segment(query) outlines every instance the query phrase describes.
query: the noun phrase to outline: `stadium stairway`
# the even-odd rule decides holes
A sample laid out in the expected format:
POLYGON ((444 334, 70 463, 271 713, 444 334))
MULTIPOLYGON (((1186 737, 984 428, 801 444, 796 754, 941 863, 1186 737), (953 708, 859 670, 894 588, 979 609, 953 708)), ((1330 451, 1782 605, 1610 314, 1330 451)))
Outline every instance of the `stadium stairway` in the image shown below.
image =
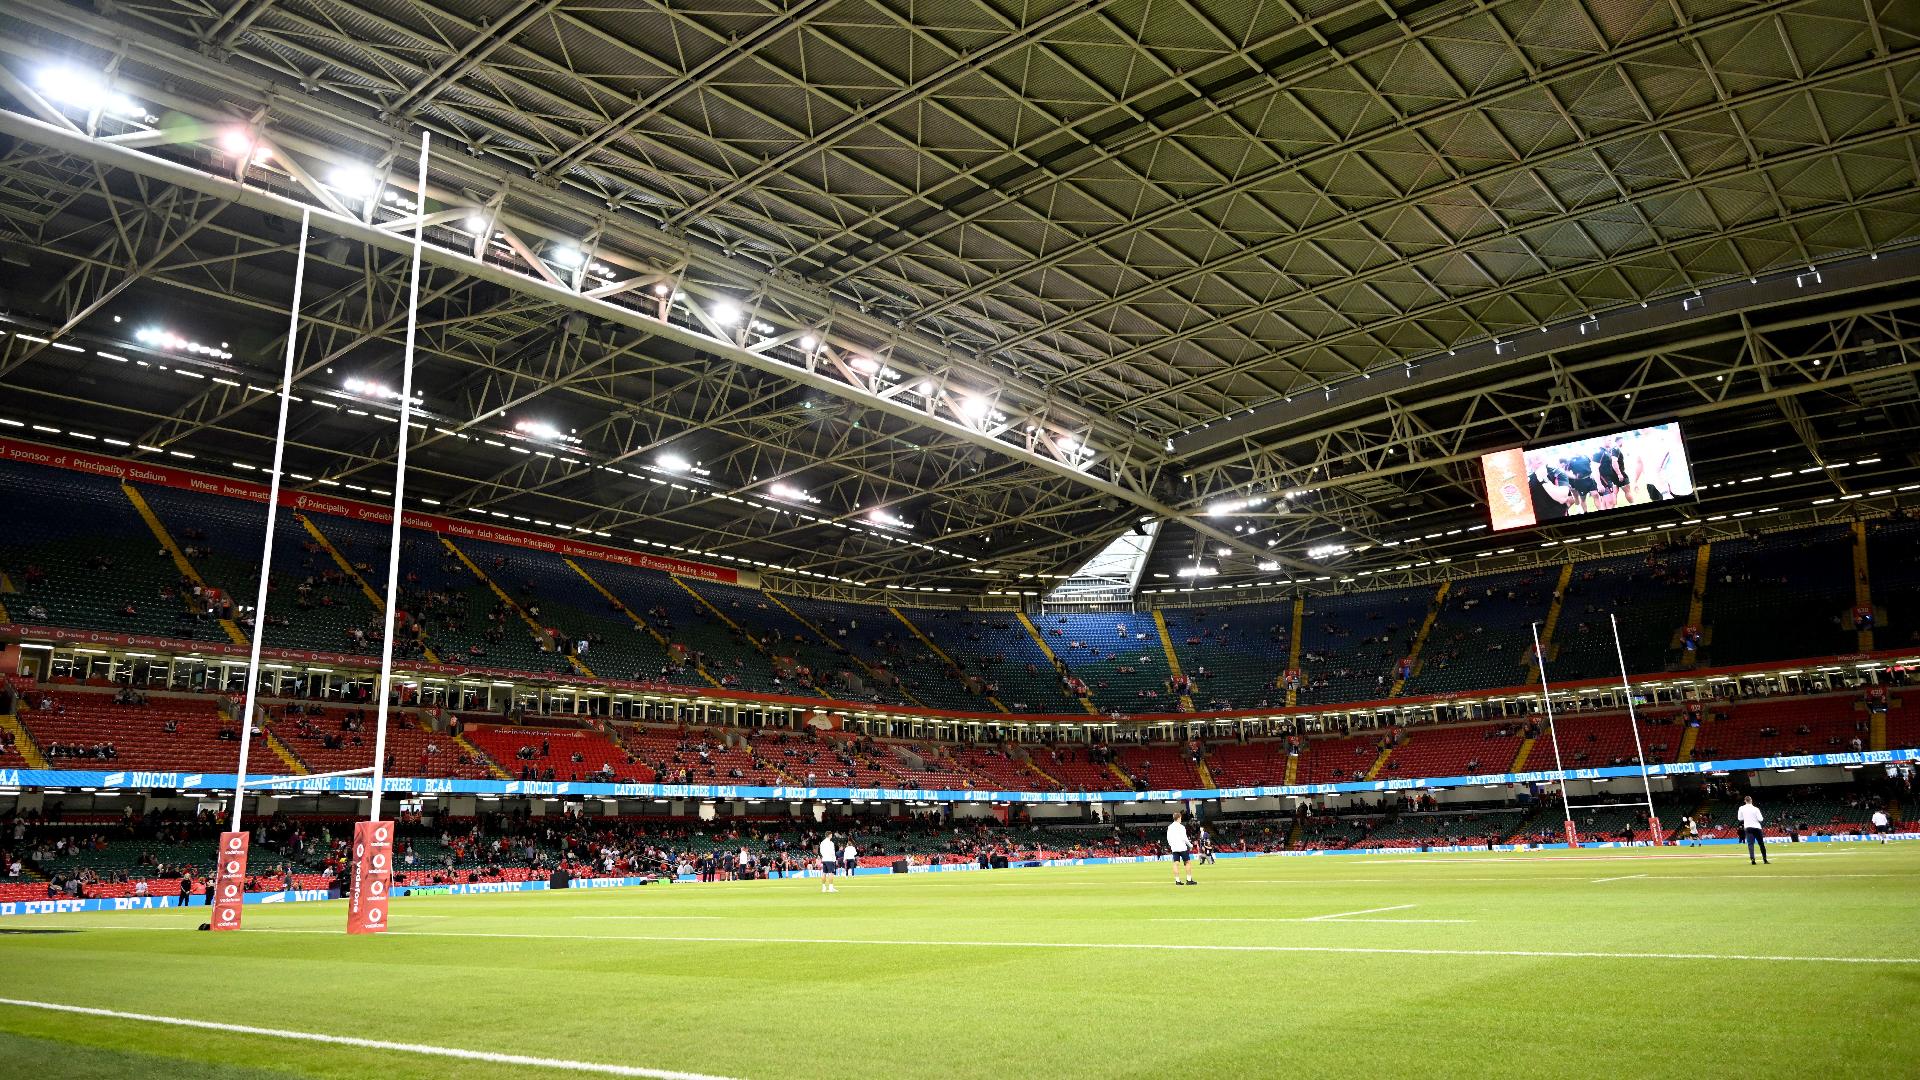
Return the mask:
POLYGON ((1107 768, 1110 773, 1121 781, 1127 790, 1137 790, 1141 787, 1136 780, 1116 760, 1107 762, 1107 768))
MULTIPOLYGON (((1546 618, 1542 624, 1540 646, 1546 660, 1551 661, 1557 657, 1558 648, 1555 639, 1558 623, 1563 611, 1574 568, 1573 562, 1569 561, 1562 566, 1546 618)), ((1523 659, 1523 664, 1530 663, 1532 658, 1530 654, 1523 659)))
MULTIPOLYGON (((449 538, 439 537, 446 550, 474 575, 475 579, 487 588, 510 610, 521 619, 537 637, 546 633, 546 629, 528 614, 525 608, 504 590, 449 538)), ((595 673, 578 657, 569 653, 565 656, 571 667, 579 673, 588 677, 595 677, 595 673)))
POLYGON ((1217 785, 1203 755, 1195 758, 1193 764, 1203 789, 1216 789, 1217 785))
MULTIPOLYGON (((1305 596, 1295 597, 1292 613, 1289 641, 1288 671, 1298 671, 1300 666, 1305 606, 1305 596)), ((1288 687, 1284 704, 1290 708, 1297 704, 1298 684, 1288 687)), ((1289 767, 1290 773, 1294 763, 1290 761, 1289 767)))
POLYGON ((261 725, 260 730, 267 747, 283 764, 290 775, 305 775, 313 771, 294 750, 290 745, 282 741, 269 726, 261 725))
MULTIPOLYGON (((1181 677, 1181 669, 1163 613, 1157 607, 1151 613, 1164 654, 1168 662, 1170 675, 1176 679, 1181 677)), ((1184 712, 1194 712, 1194 705, 1190 694, 1184 693, 1178 695, 1179 708, 1184 712)), ((1204 767, 1201 774, 1205 775, 1204 767)))
MULTIPOLYGON (((4 571, 0 571, 0 598, 13 594, 17 591, 13 582, 4 571)), ((4 601, 0 599, 0 623, 9 623, 13 621, 5 606, 4 601)))
POLYGON ((1052 786, 1052 790, 1064 790, 1064 785, 1051 774, 1047 772, 1028 754, 1020 759, 1026 768, 1043 779, 1052 786))
MULTIPOLYGON (((1439 616, 1451 587, 1452 580, 1441 582, 1408 654, 1409 663, 1407 667, 1408 672, 1412 670, 1420 663, 1420 654, 1429 635, 1439 616)), ((1397 675, 1391 687, 1391 696, 1397 697, 1401 695, 1406 681, 1406 675, 1397 675)))
MULTIPOLYGON (((1710 629, 1702 626, 1706 590, 1709 579, 1709 569, 1711 542, 1703 542, 1696 551, 1694 571, 1686 625, 1700 628, 1702 637, 1693 648, 1684 649, 1682 657, 1684 667, 1693 667, 1697 660, 1698 645, 1708 643, 1710 629)), ((1683 645, 1681 628, 1675 628, 1673 644, 1676 648, 1683 645)))
POLYGON ((30 735, 14 714, 0 714, 0 730, 4 730, 13 734, 15 749, 27 766, 34 769, 48 769, 49 765, 30 735))
MULTIPOLYGON (((956 669, 960 667, 930 636, 925 633, 897 607, 889 606, 886 610, 890 613, 902 624, 945 665, 956 669)), ((998 712, 1010 712, 997 695, 988 695, 987 699, 998 712)), ((1025 615, 1020 617, 1025 623, 1025 615)))
POLYGON ((1676 758, 1676 762, 1691 762, 1693 751, 1698 741, 1701 727, 1686 724, 1676 758))
POLYGON ((1538 737, 1528 737, 1523 739, 1508 770, 1511 774, 1523 771, 1538 737))
MULTIPOLYGON (((320 547, 334 563, 337 569, 351 581, 357 585, 376 611, 385 611, 385 605, 381 594, 376 592, 345 556, 306 514, 296 514, 296 519, 305 531, 320 547)), ((441 663, 440 658, 431 647, 422 643, 423 658, 432 663, 441 663)))
MULTIPOLYGON (((1395 747, 1384 747, 1379 753, 1365 774, 1365 780, 1370 781, 1377 779, 1394 751, 1395 747)), ((1403 746, 1412 741, 1412 736, 1403 734, 1401 738, 1401 745, 1403 746)))
POLYGON ((1288 754, 1286 764, 1285 783, 1290 786, 1298 783, 1298 772, 1299 756, 1295 754, 1288 754))
MULTIPOLYGON (((831 650, 833 639, 823 633, 819 626, 782 601, 774 594, 766 591, 765 598, 798 623, 831 650)), ((835 650, 861 669, 877 684, 890 682, 877 668, 851 648, 835 650)), ((892 680, 891 684, 908 703, 924 708, 928 706, 913 693, 903 680, 892 680)), ((996 698, 988 697, 1000 711, 1005 711, 996 698)), ((935 648, 936 655, 943 655, 935 648)))
MULTIPOLYGON (((137 489, 132 484, 122 483, 120 487, 140 517, 168 553, 180 574, 195 585, 205 588, 206 584, 180 547, 137 489)), ((248 639, 232 619, 222 619, 217 622, 235 645, 248 645, 248 639)), ((182 596, 181 603, 191 609, 191 598, 182 596)))
MULTIPOLYGON (((1057 672, 1059 668, 1059 661, 1056 655, 1046 642, 1044 637, 1023 611, 1015 611, 1016 618, 1057 672)), ((1087 714, 1098 715, 1099 710, 1089 696, 1080 695, 1078 701, 1087 714)))
MULTIPOLYGON (((768 658, 770 664, 774 656, 765 646, 761 638, 742 626, 726 614, 706 597, 678 576, 671 576, 670 580, 689 595, 701 607, 742 638, 756 651, 768 658)), ((824 698, 832 698, 829 693, 817 685, 809 687, 814 693, 824 698)))
MULTIPOLYGON (((1852 525, 1853 542, 1852 547, 1852 563, 1854 574, 1854 606, 1856 611, 1863 608, 1869 611, 1873 610, 1869 573, 1869 559, 1865 521, 1856 520, 1852 525)), ((1874 648, 1874 630, 1870 628, 1857 630, 1857 649, 1861 652, 1871 652, 1874 648)))
MULTIPOLYGON (((637 628, 643 630, 656 641, 664 651, 672 647, 669 639, 655 627, 634 615, 628 606, 573 559, 567 556, 562 561, 631 622, 637 628)), ((717 688, 720 684, 696 658, 694 668, 708 684, 717 688)))
MULTIPOLYGON (((483 751, 464 736, 450 732, 445 733, 453 743, 489 772, 495 779, 510 780, 514 777, 489 754, 483 751)), ((423 714, 415 713, 416 724, 430 735, 437 734, 423 714)), ((619 739, 608 736, 617 745, 623 745, 619 739)))

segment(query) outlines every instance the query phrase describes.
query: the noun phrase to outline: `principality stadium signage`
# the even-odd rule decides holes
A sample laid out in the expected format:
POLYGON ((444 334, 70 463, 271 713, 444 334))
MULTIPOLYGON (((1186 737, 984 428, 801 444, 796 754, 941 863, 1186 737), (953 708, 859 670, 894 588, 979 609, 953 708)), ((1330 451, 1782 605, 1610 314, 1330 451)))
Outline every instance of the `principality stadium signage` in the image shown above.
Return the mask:
MULTIPOLYGON (((708 581, 758 588, 757 572, 719 567, 581 541, 424 513, 408 512, 403 517, 403 526, 453 538, 475 540, 572 557, 585 558, 708 581)), ((261 484, 0 437, 0 459, 114 478, 123 482, 159 486, 260 503, 267 501, 269 488, 261 484)), ((297 511, 389 525, 393 517, 389 507, 310 493, 282 489, 279 504, 297 511)))
MULTIPOLYGON (((1051 804, 1165 802, 1385 792, 1505 784, 1538 784, 1641 776, 1641 767, 1629 765, 1585 769, 1228 788, 1136 791, 991 791, 987 790, 572 782, 385 777, 381 788, 388 793, 440 796, 487 794, 526 797, 797 801, 898 801, 1051 804)), ((234 789, 236 778, 233 774, 12 769, 0 771, 0 787, 25 788, 169 789, 182 791, 234 789)), ((1920 761, 1920 749, 1893 750, 1656 764, 1646 766, 1646 774, 1657 777, 1788 768, 1888 765, 1920 761)), ((369 777, 249 774, 247 788, 281 794, 357 794, 371 789, 369 777)))

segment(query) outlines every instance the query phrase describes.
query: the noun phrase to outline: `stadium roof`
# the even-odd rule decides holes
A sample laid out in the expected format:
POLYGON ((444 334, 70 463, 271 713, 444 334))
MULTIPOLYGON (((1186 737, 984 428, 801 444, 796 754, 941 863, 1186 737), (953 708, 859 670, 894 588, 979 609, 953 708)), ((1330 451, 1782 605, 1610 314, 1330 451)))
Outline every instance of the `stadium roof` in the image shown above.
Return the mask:
MULTIPOLYGON (((55 431, 10 433, 229 470, 266 466, 302 206, 314 211, 288 469, 296 485, 389 488, 412 221, 426 227, 417 390, 425 414, 407 488, 421 505, 676 546, 808 584, 1040 592, 1141 520, 1165 519, 1143 586, 1168 587, 1199 561, 1232 586, 1423 566, 1492 551, 1476 460, 1486 450, 1678 416, 1697 462, 1706 520, 1876 499, 1917 481, 1913 282, 1920 277, 1920 5, 1762 0, 1077 0, 1073 3, 563 0, 163 0, 99 7, 12 0, 0 21, 0 288, 12 332, 0 353, 1 417, 55 431), (420 132, 435 137, 426 192, 414 183, 420 132), (140 329, 203 344, 191 354, 140 329)), ((1605 532, 1679 520, 1650 509, 1622 514, 1605 532)), ((1523 543, 1596 533, 1561 525, 1523 543)))

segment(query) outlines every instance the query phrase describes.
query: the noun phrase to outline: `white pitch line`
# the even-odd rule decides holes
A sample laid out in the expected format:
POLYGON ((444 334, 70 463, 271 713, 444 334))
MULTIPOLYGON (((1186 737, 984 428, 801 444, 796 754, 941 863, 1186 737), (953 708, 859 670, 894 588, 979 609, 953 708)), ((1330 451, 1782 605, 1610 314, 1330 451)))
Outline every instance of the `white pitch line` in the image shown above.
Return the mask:
POLYGON ((1625 880, 1644 879, 1650 875, 1642 874, 1623 875, 1598 879, 1593 879, 1591 883, 1604 883, 1625 880))
MULTIPOLYGON (((1149 920, 1159 922, 1281 923, 1301 923, 1329 921, 1322 917, 1168 917, 1149 920)), ((1465 924, 1475 921, 1466 919, 1370 918, 1342 918, 1335 921, 1341 924, 1360 923, 1410 924, 1465 924)))
POLYGON ((1351 916, 1355 916, 1410 909, 1418 905, 1412 904, 1403 904, 1393 906, 1381 907, 1317 916, 1302 920, 1312 922, 1336 920, 1351 916))
POLYGON ((0 998, 0 1005, 198 1029, 483 1062, 488 1063, 663 1080, 729 1080, 712 1075, 621 1065, 482 1051, 224 1023, 12 998, 0 998))
POLYGON ((679 920, 724 921, 729 917, 708 915, 683 915, 645 914, 643 915, 579 915, 571 917, 577 920, 679 920))
MULTIPOLYGON (((1423 948, 1395 947, 1161 943, 1065 942, 892 939, 794 938, 752 936, 587 935, 492 932, 393 931, 386 936, 564 941, 622 941, 656 943, 693 943, 913 947, 1208 952, 1281 953, 1593 959, 1695 960, 1831 963, 1874 965, 1920 965, 1920 957, 1867 957, 1749 954, 1683 953, 1423 948)), ((262 928, 253 933, 322 934, 340 935, 338 930, 262 928)))

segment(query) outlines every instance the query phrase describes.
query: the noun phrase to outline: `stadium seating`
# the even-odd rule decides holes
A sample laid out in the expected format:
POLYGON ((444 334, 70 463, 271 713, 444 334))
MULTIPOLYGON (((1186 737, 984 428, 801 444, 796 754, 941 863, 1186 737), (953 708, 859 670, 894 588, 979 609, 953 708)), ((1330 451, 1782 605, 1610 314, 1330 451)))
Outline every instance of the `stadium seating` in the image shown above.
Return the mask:
POLYGON ((1128 745, 1117 748, 1117 757, 1122 769, 1134 779, 1136 788, 1144 789, 1194 789, 1206 787, 1192 761, 1192 753, 1188 748, 1165 745, 1128 745))
POLYGON ((1693 755, 1696 760, 1810 754, 1841 753, 1864 748, 1871 729, 1863 703, 1851 695, 1742 700, 1736 703, 1714 703, 1698 735, 1693 755))
POLYGON ((1382 774, 1397 778, 1451 776, 1507 772, 1523 738, 1520 724, 1478 724, 1468 726, 1412 729, 1392 751, 1382 774))
MULTIPOLYGON (((1670 717, 1644 711, 1639 717, 1640 752, 1636 755, 1634 727, 1624 710, 1588 713, 1556 712, 1553 725, 1564 765, 1568 770, 1636 764, 1642 754, 1647 764, 1674 762, 1683 736, 1683 728, 1670 717)), ((1535 748, 1529 767, 1548 767, 1553 761, 1552 738, 1543 732, 1541 741, 1535 748)))
POLYGON ((1314 596, 1307 599, 1302 624, 1303 635, 1301 668, 1306 682, 1298 697, 1300 703, 1324 704, 1385 698, 1396 679, 1397 663, 1409 654, 1435 593, 1434 587, 1314 596))
MULTIPOLYGON (((373 760, 375 714, 372 706, 331 706, 308 703, 265 703, 270 719, 266 727, 308 772, 328 772, 371 767, 373 760), (348 717, 357 717, 357 730, 347 729, 348 717)), ((449 735, 430 731, 416 710, 391 709, 389 715, 386 746, 392 762, 388 770, 391 775, 487 779, 502 775, 492 771, 484 757, 473 757, 449 735)), ((259 763, 261 751, 256 747, 254 761, 259 763)))
MULTIPOLYGON (((549 631, 555 653, 586 641, 587 647, 576 658, 596 675, 622 679, 656 679, 667 666, 666 652, 651 634, 635 625, 558 555, 484 541, 462 540, 456 543, 500 588, 507 592, 534 621, 549 631)), ((523 630, 525 621, 509 626, 509 632, 523 630)))
POLYGON ((1220 608, 1168 609, 1161 611, 1183 673, 1194 683, 1193 699, 1197 709, 1255 708, 1284 701, 1285 691, 1276 687, 1287 667, 1294 602, 1290 600, 1220 608))
POLYGON ((1702 664, 1721 665, 1822 656, 1854 651, 1857 641, 1849 614, 1852 608, 1851 531, 1844 526, 1829 526, 1790 532, 1770 533, 1713 543, 1710 555, 1703 617, 1711 639, 1702 650, 1702 664))
MULTIPOLYGON (((828 695, 849 700, 872 700, 865 695, 867 669, 849 664, 847 654, 827 642, 779 604, 757 589, 684 577, 679 580, 757 640, 763 653, 781 663, 789 661, 826 677, 814 681, 828 695), (857 683, 848 677, 856 674, 862 677, 857 683)), ((898 678, 886 673, 879 681, 898 678)), ((898 700, 889 693, 887 700, 898 700)))
MULTIPOLYGON (((656 778, 663 783, 784 785, 798 783, 807 772, 806 753, 795 753, 805 744, 795 733, 740 732, 717 729, 684 729, 635 725, 623 731, 622 740, 628 751, 656 774, 656 778)), ((823 773, 828 769, 823 764, 816 771, 823 773)))
POLYGON ((1877 648, 1920 646, 1920 518, 1882 520, 1869 523, 1867 545, 1872 598, 1879 613, 1874 639, 1877 648))
MULTIPOLYGON (((529 627, 434 536, 417 530, 402 533, 400 606, 424 631, 426 643, 444 663, 545 674, 566 673, 574 670, 560 653, 543 650, 529 627)), ((312 520, 350 563, 380 581, 389 558, 389 532, 387 527, 343 518, 315 516, 312 520)))
POLYGON ((984 694, 970 691, 956 672, 952 672, 886 608, 798 596, 782 597, 784 604, 818 631, 821 640, 833 649, 834 654, 826 683, 847 699, 904 704, 909 695, 928 706, 974 711, 993 711, 984 694), (898 685, 874 679, 868 670, 883 669, 898 685))
MULTIPOLYGON (((474 540, 456 542, 481 577, 432 534, 410 530, 403 537, 401 607, 442 662, 539 675, 580 675, 563 642, 589 643, 579 663, 598 675, 708 685, 695 665, 672 663, 681 645, 717 682, 741 690, 978 712, 1081 713, 1088 705, 1063 685, 1041 645, 1012 612, 905 608, 786 596, 590 560, 582 564, 619 606, 553 553, 474 540)), ((7 462, 0 466, 0 493, 19 514, 0 544, 0 567, 15 590, 3 600, 13 620, 201 640, 226 640, 215 621, 190 614, 180 574, 116 480, 7 462)), ((1696 662, 1723 666, 1854 652, 1852 532, 1842 525, 1715 541, 1705 602, 1710 639, 1696 662)), ((1555 681, 1611 677, 1617 669, 1605 616, 1619 616, 1628 669, 1638 675, 1664 670, 1680 657, 1673 635, 1687 615, 1694 550, 1685 546, 1580 562, 1572 572, 1548 666, 1555 681)), ((1456 580, 1403 690, 1412 696, 1530 685, 1530 623, 1546 619, 1557 568, 1543 567, 1456 580)), ((1434 595, 1424 586, 1306 596, 1301 624, 1301 705, 1377 700, 1388 694, 1434 595)), ((1275 683, 1290 661, 1293 601, 1162 609, 1197 710, 1276 707, 1286 695, 1275 683)), ((290 511, 278 519, 266 644, 364 656, 378 654, 379 610, 290 511)), ((1176 711, 1167 658, 1151 613, 1034 614, 1038 634, 1086 685, 1095 712, 1176 711)), ((144 484, 139 492, 206 581, 245 606, 254 588, 265 509, 258 503, 144 484)), ((1920 519, 1906 515, 1868 523, 1868 547, 1881 648, 1920 640, 1920 519)), ((389 543, 385 526, 316 514, 310 520, 366 579, 379 583, 389 543)), ((423 654, 411 629, 396 644, 401 658, 423 654)))
POLYGON ((1100 749, 1083 746, 1029 747, 1032 758, 1039 768, 1059 782, 1066 791, 1096 791, 1129 790, 1134 786, 1105 763, 1095 760, 1100 749))
MULTIPOLYGON (((235 772, 239 748, 237 725, 222 712, 215 696, 153 692, 144 705, 116 704, 113 690, 88 688, 40 688, 23 695, 19 719, 52 767, 109 770, 130 769, 235 772), (70 755, 59 748, 88 747, 109 743, 115 752, 110 758, 70 755)), ((256 745, 250 771, 288 771, 263 747, 256 745)))
MULTIPOLYGON (((808 671, 804 674, 790 668, 785 676, 775 669, 773 660, 747 640, 744 629, 736 631, 671 576, 655 571, 595 562, 589 569, 597 581, 622 602, 631 613, 643 619, 672 646, 677 646, 705 668, 707 677, 721 685, 754 692, 811 695, 811 686, 826 686, 834 682, 835 672, 808 671)), ((693 685, 705 685, 697 673, 687 672, 678 681, 693 685)))
MULTIPOLYGON (((348 579, 306 531, 294 510, 284 509, 277 515, 264 646, 377 656, 382 625, 379 611, 358 584, 348 579)), ((142 486, 142 496, 204 581, 233 599, 242 608, 250 607, 256 598, 266 512, 263 504, 177 488, 142 486)))
POLYGON ((1287 749, 1284 741, 1263 740, 1244 743, 1221 743, 1210 747, 1207 759, 1208 768, 1218 786, 1225 787, 1240 787, 1284 784, 1287 780, 1287 749))
POLYGON ((656 771, 598 732, 584 730, 473 725, 466 727, 463 736, 513 776, 530 779, 552 767, 556 781, 654 782, 656 771))
POLYGON ((1033 622, 1044 634, 1055 655, 1088 685, 1095 699, 1112 712, 1179 712, 1177 697, 1166 688, 1171 673, 1152 615, 1131 613, 1086 614, 1034 616, 1033 622))
MULTIPOLYGON (((1064 688, 1048 657, 1012 612, 928 609, 906 611, 916 627, 935 643, 967 673, 978 675, 997 685, 999 698, 1012 712, 1071 713, 1083 711, 1079 701, 1064 688)), ((1059 637, 1048 637, 1049 650, 1059 637)))
POLYGON ((1687 620, 1696 549, 1684 547, 1576 563, 1556 627, 1548 670, 1555 682, 1616 676, 1620 669, 1608 615, 1617 616, 1622 654, 1631 673, 1652 673, 1669 669, 1678 651, 1669 646, 1687 620))
POLYGON ((1025 763, 1026 748, 1011 746, 1005 750, 976 746, 953 747, 952 756, 959 766, 977 778, 976 785, 996 790, 1060 790, 1060 784, 1049 780, 1037 770, 1025 763))
POLYGON ((1558 574, 1550 568, 1535 568, 1460 581, 1451 590, 1423 648, 1416 673, 1406 684, 1406 693, 1413 695, 1526 684, 1537 676, 1531 669, 1533 623, 1545 622, 1558 574))
POLYGON ((7 573, 17 592, 4 598, 9 614, 19 622, 198 640, 226 640, 226 635, 211 621, 192 617, 182 599, 180 574, 115 480, 102 477, 0 462, 0 497, 7 509, 8 527, 0 533, 0 572, 7 573))
POLYGON ((1378 757, 1382 733, 1376 732, 1308 740, 1296 769, 1297 782, 1304 783, 1348 782, 1363 779, 1378 757))

